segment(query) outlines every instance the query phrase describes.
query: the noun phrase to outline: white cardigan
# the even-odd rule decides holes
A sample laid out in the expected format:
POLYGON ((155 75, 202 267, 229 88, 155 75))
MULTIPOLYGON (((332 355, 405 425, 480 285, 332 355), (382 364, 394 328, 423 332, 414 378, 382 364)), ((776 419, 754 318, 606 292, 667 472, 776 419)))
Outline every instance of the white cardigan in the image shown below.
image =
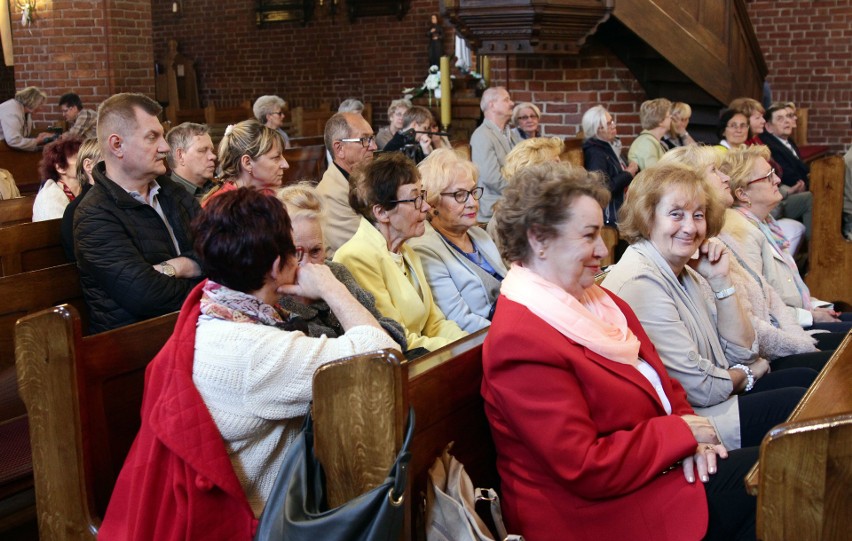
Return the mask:
POLYGON ((312 376, 318 367, 345 356, 386 348, 400 349, 398 345, 382 330, 369 326, 356 326, 337 338, 310 338, 299 332, 291 332, 260 324, 231 322, 202 316, 198 319, 193 370, 193 381, 221 433, 236 473, 257 516, 261 513, 278 473, 286 450, 299 433, 312 397, 312 376))
POLYGON ((35 199, 33 206, 33 222, 62 218, 65 210, 70 201, 60 185, 55 181, 48 179, 39 191, 35 199))

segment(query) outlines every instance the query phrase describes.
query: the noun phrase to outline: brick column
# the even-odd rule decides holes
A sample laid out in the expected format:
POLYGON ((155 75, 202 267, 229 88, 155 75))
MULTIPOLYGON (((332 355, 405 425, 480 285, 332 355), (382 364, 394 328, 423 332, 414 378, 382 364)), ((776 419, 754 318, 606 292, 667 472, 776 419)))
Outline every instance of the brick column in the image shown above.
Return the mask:
POLYGON ((116 92, 135 91, 154 96, 154 83, 151 8, 151 0, 38 0, 33 24, 27 28, 22 26, 20 9, 12 2, 12 26, 14 45, 16 90, 35 84, 48 94, 45 104, 33 118, 39 125, 48 125, 62 120, 57 101, 62 94, 72 91, 80 95, 85 107, 96 109, 98 103, 116 92))

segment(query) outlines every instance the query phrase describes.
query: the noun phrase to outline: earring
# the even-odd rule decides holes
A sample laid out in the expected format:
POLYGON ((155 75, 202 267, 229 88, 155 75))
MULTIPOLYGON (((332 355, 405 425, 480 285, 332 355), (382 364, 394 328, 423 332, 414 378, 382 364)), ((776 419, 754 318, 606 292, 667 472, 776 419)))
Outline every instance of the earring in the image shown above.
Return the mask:
POLYGON ((439 211, 436 209, 434 209, 433 212, 433 216, 435 216, 439 215, 439 211))
POLYGON ((541 259, 544 259, 545 257, 545 253, 544 249, 540 249, 538 254, 541 259))

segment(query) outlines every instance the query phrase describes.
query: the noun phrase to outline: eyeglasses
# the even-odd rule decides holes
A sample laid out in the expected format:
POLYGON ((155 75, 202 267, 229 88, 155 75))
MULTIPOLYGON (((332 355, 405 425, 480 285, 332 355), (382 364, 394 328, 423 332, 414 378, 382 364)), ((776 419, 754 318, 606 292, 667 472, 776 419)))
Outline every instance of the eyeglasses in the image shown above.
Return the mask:
POLYGON ((368 148, 372 144, 375 139, 375 135, 372 135, 368 137, 354 138, 347 138, 339 139, 340 142, 345 142, 349 143, 360 142, 363 148, 368 148))
POLYGON ((276 115, 283 116, 286 114, 282 111, 279 111, 275 112, 269 113, 269 116, 276 115))
POLYGON ((534 115, 523 115, 525 116, 521 116, 517 117, 517 121, 525 121, 533 119, 538 119, 538 117, 534 115))
POLYGON ((424 201, 427 196, 427 192, 423 190, 419 195, 415 197, 410 199, 394 200, 389 201, 388 203, 413 203, 416 210, 421 210, 424 201))
POLYGON ((456 202, 461 203, 465 203, 469 197, 473 197, 475 201, 480 199, 483 194, 484 188, 482 187, 478 187, 473 190, 458 190, 454 192, 444 192, 439 195, 446 196, 453 196, 456 202))
POLYGON ((740 123, 738 124, 729 124, 728 123, 727 128, 734 130, 740 130, 748 128, 749 124, 745 123, 740 123))
POLYGON ((748 186, 754 183, 766 180, 771 180, 772 176, 775 174, 775 170, 776 169, 772 168, 767 175, 759 177, 759 178, 752 180, 747 183, 747 187, 748 186))
POLYGON ((296 252, 297 262, 301 262, 305 255, 311 260, 316 260, 322 258, 324 259, 323 255, 325 251, 325 246, 316 246, 307 251, 306 251, 304 247, 296 246, 296 252))

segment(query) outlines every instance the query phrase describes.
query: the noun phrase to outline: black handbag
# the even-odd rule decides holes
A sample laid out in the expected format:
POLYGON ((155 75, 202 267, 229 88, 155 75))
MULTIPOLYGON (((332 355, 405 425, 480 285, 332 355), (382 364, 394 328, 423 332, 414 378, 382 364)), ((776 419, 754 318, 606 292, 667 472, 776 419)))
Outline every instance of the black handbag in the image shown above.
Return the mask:
POLYGON ((384 482, 377 487, 334 509, 327 509, 325 494, 324 474, 313 450, 313 420, 309 412, 302 432, 289 448, 260 519, 254 541, 397 541, 400 536, 404 515, 404 498, 411 455, 409 449, 414 430, 414 410, 410 409, 406 434, 402 447, 384 482))

